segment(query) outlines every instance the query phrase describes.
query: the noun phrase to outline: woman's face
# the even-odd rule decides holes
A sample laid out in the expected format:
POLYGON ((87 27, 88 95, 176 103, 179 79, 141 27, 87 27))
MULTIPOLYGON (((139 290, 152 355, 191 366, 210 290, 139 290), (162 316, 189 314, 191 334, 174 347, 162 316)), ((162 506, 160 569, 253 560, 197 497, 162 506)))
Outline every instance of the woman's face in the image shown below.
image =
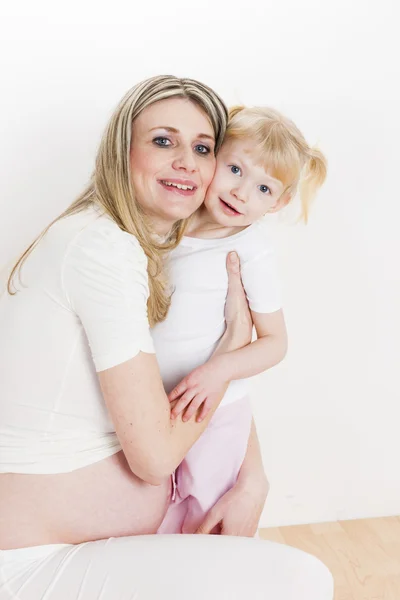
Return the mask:
POLYGON ((152 219, 155 230, 160 234, 166 234, 176 221, 189 217, 202 204, 207 189, 214 175, 216 161, 214 152, 215 140, 214 131, 206 114, 195 103, 183 98, 173 98, 159 101, 144 109, 134 121, 133 125, 130 158, 132 184, 138 201, 145 213, 152 219))

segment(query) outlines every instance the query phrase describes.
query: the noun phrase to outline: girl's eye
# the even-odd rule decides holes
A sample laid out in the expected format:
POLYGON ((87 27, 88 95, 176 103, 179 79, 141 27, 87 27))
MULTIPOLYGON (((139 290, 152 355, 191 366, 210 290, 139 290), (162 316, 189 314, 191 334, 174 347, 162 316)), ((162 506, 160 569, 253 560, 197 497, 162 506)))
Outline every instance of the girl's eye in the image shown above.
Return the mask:
POLYGON ((229 165, 229 167, 232 173, 236 175, 241 174, 241 169, 235 165, 229 165))
POLYGON ((153 142, 157 145, 161 147, 167 147, 171 145, 171 143, 169 139, 164 137, 157 137, 153 139, 153 142))
POLYGON ((210 148, 207 147, 207 146, 200 144, 199 144, 195 146, 196 151, 200 154, 204 154, 205 155, 210 153, 210 148))
POLYGON ((262 193, 271 193, 271 191, 269 187, 265 185, 260 185, 259 188, 262 193))

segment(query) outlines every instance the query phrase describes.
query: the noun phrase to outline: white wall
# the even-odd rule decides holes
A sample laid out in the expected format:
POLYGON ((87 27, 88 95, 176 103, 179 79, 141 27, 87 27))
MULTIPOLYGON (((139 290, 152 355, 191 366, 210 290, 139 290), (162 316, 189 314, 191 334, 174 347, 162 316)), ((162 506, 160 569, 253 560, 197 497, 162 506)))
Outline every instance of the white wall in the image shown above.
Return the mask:
POLYGON ((308 228, 280 222, 277 234, 285 292, 291 351, 283 364, 255 380, 254 404, 265 460, 272 486, 262 524, 274 525, 400 513, 399 359, 400 317, 399 237, 400 199, 398 175, 400 122, 398 80, 400 51, 396 24, 399 16, 395 1, 293 0, 230 2, 175 0, 144 3, 140 10, 135 2, 81 2, 2 2, 0 10, 0 266, 11 260, 47 222, 69 204, 87 180, 103 126, 119 98, 132 84, 149 75, 167 72, 199 78, 217 89, 229 103, 245 102, 271 104, 290 114, 312 142, 317 140, 329 159, 329 180, 320 195, 308 228))

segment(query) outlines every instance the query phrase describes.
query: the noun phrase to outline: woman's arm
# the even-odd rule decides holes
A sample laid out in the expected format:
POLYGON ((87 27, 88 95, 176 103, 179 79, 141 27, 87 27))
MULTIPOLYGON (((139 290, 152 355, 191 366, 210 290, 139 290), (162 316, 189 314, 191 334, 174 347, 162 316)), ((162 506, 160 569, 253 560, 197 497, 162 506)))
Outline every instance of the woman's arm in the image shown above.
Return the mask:
POLYGON ((209 512, 197 533, 202 534, 210 534, 217 526, 222 534, 228 535, 253 537, 257 531, 259 522, 269 490, 269 484, 264 471, 259 443, 255 424, 253 419, 246 455, 235 486, 220 499, 209 512))
MULTIPOLYGON (((226 390, 228 382, 222 382, 220 388, 215 391, 215 407, 201 424, 194 420, 184 423, 181 419, 171 420, 170 403, 165 393, 155 355, 140 352, 137 356, 121 364, 98 373, 103 395, 125 455, 132 471, 146 482, 157 485, 179 465, 190 448, 203 432, 226 390)), ((220 346, 222 352, 231 351, 241 347, 251 339, 251 320, 241 280, 239 261, 236 256, 236 261, 227 261, 229 281, 227 304, 227 329, 220 346)))

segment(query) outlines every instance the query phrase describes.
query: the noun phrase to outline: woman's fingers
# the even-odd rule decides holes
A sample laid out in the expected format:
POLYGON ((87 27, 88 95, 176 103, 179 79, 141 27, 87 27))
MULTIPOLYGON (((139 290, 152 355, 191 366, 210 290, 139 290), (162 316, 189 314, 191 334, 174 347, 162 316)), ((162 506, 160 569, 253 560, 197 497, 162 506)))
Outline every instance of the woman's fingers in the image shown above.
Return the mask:
POLYGON ((253 325, 246 295, 242 283, 240 271, 240 261, 236 252, 230 252, 227 257, 226 264, 228 276, 228 291, 225 304, 225 309, 224 313, 227 326, 232 323, 235 323, 242 326, 242 329, 244 324, 248 339, 247 344, 251 339, 251 333, 253 325))

